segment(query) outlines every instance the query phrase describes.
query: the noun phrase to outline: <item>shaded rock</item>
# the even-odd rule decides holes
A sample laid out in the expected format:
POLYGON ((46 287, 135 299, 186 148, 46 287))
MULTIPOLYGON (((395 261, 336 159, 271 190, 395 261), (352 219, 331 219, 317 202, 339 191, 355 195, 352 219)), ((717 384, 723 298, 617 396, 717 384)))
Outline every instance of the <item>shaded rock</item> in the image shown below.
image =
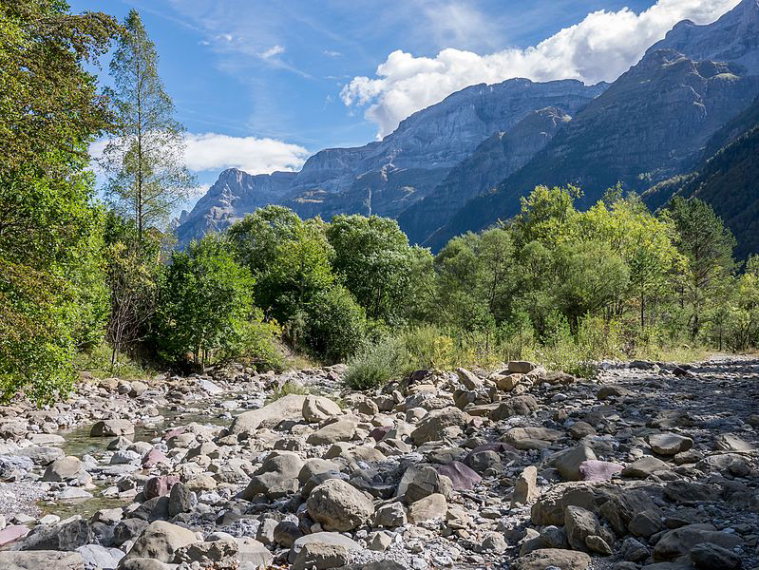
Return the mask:
POLYGON ((73 551, 82 546, 94 542, 95 538, 91 528, 87 521, 80 518, 75 518, 54 526, 38 526, 24 541, 21 546, 21 550, 42 550, 73 551))
POLYGON ((176 485, 180 480, 179 476, 175 475, 160 475, 162 476, 152 477, 147 480, 143 488, 143 494, 147 500, 163 496, 168 495, 174 485, 176 485))
POLYGON ((515 416, 528 416, 534 411, 538 409, 538 402, 532 395, 524 394, 509 399, 503 402, 492 412, 490 416, 492 420, 497 421, 503 420, 515 416))
POLYGON ((450 494, 450 483, 446 484, 445 480, 441 478, 437 469, 429 465, 420 464, 418 465, 413 465, 406 470, 399 484, 396 492, 396 496, 403 497, 408 504, 412 503, 435 493, 450 494))
POLYGON ((693 524, 685 526, 665 533, 657 543, 653 552, 653 559, 658 562, 672 560, 685 556, 696 546, 708 543, 727 549, 735 548, 743 543, 742 539, 736 535, 717 531, 710 525, 693 524))
POLYGON ((373 524, 374 527, 395 528, 405 525, 407 521, 406 509, 401 502, 395 502, 378 507, 375 513, 373 524))
POLYGON ((303 546, 298 553, 292 566, 292 570, 324 570, 335 568, 344 567, 349 561, 349 552, 344 546, 337 544, 330 544, 310 543, 303 546))
POLYGON ((652 456, 644 456, 625 467, 621 472, 622 476, 634 478, 646 478, 656 471, 666 471, 670 469, 668 464, 652 456))
POLYGON ((297 454, 289 452, 277 452, 267 458, 251 479, 248 485, 241 495, 244 499, 251 500, 260 495, 264 495, 270 499, 276 499, 298 491, 299 487, 298 475, 303 466, 303 462, 297 454))
POLYGON ((483 382, 477 375, 470 371, 464 368, 457 368, 456 371, 458 377, 461 383, 469 390, 477 390, 483 386, 483 382))
POLYGON ((352 417, 347 417, 333 422, 326 425, 310 435, 307 439, 307 443, 311 445, 330 445, 339 442, 351 441, 355 435, 358 422, 356 418, 352 417))
POLYGON ((190 512, 197 503, 197 500, 194 493, 188 489, 183 483, 178 483, 172 486, 169 496, 168 511, 170 518, 182 513, 190 512))
POLYGON ((585 461, 594 461, 597 459, 595 454, 591 448, 582 444, 574 447, 562 453, 552 461, 553 465, 559 472, 564 479, 571 481, 577 481, 582 480, 583 475, 579 468, 585 461))
POLYGON ((532 362, 526 361, 511 361, 507 363, 507 372, 512 373, 527 374, 533 371, 538 366, 532 362))
POLYGON ((454 490, 470 490, 480 483, 482 479, 476 472, 464 464, 457 461, 450 462, 452 463, 437 467, 438 473, 447 477, 451 480, 454 490))
POLYGON ((690 552, 690 558, 696 568, 700 570, 738 570, 742 565, 741 558, 735 553, 730 550, 714 544, 708 543, 696 545, 690 552))

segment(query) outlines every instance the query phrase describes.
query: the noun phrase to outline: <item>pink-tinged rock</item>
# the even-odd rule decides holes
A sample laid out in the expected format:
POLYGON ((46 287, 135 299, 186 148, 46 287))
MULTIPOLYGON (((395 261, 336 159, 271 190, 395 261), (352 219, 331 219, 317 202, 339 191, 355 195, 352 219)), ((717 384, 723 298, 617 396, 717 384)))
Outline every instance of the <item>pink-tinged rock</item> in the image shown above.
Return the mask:
POLYGON ((369 435, 378 442, 385 438, 392 428, 392 426, 381 426, 372 430, 369 435))
POLYGON ((153 448, 143 457, 142 462, 142 466, 145 468, 151 468, 159 464, 167 464, 169 463, 168 459, 165 454, 161 451, 155 448, 153 448))
POLYGON ((31 531, 28 527, 21 525, 10 525, 0 531, 0 548, 14 542, 26 536, 31 531))
POLYGON ((162 476, 152 477, 146 481, 143 490, 144 497, 148 500, 157 497, 168 495, 172 487, 177 483, 179 483, 180 479, 178 475, 164 475, 162 476))
POLYGON ((580 472, 584 481, 610 481, 615 474, 619 474, 624 468, 622 465, 598 460, 589 460, 581 463, 579 467, 580 472))
POLYGON ((480 483, 482 479, 479 474, 464 464, 457 461, 454 461, 448 464, 436 467, 438 473, 451 479, 454 490, 468 490, 480 483))
POLYGON ((186 427, 182 426, 183 427, 177 427, 169 430, 165 433, 163 437, 164 441, 167 441, 172 438, 182 434, 186 432, 186 427))

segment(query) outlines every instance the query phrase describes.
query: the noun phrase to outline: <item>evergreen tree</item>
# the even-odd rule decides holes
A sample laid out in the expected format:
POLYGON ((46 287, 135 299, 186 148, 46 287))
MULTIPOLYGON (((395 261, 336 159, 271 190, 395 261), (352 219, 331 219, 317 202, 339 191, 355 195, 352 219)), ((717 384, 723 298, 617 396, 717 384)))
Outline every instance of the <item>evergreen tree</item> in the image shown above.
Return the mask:
POLYGON ((158 56, 154 45, 148 36, 138 12, 131 9, 124 24, 125 30, 121 36, 110 67, 115 87, 109 91, 117 117, 116 135, 108 144, 104 152, 103 165, 110 174, 107 190, 113 202, 125 216, 135 221, 139 244, 146 229, 163 223, 177 204, 186 197, 193 180, 183 163, 184 146, 182 126, 173 118, 174 106, 158 74, 158 56))

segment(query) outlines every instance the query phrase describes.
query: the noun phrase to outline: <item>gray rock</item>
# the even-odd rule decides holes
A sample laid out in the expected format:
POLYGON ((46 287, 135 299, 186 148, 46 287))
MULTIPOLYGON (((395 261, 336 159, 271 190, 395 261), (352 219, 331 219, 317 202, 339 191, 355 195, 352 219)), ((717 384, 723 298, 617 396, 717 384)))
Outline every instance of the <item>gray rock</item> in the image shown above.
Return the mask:
POLYGON ((85 561, 79 553, 73 552, 40 551, 32 552, 7 552, 0 552, 0 568, 6 570, 85 570, 85 561))
POLYGON ((312 491, 306 503, 309 515, 316 521, 320 523, 325 530, 345 532, 355 529, 365 524, 374 513, 374 507, 372 501, 349 483, 339 479, 331 479, 321 484, 312 491))

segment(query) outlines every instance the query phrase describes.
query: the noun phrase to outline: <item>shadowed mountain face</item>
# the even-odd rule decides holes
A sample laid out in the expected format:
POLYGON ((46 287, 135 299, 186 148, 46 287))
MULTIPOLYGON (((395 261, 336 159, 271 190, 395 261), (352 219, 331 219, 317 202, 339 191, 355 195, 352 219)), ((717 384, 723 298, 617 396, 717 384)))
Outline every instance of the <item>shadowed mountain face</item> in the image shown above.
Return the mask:
POLYGON ((759 92, 759 68, 755 64, 757 56, 756 35, 744 42, 736 33, 759 29, 759 6, 756 0, 745 0, 735 10, 709 26, 679 25, 661 42, 648 51, 640 63, 623 75, 601 95, 580 112, 525 167, 501 181, 496 191, 471 200, 447 224, 423 242, 435 249, 440 248, 453 236, 468 230, 479 230, 501 219, 506 219, 519 212, 519 199, 539 184, 554 185, 575 184, 581 187, 585 194, 579 205, 588 206, 598 200, 607 188, 621 181, 627 189, 642 191, 661 181, 693 169, 702 157, 704 148, 714 134, 751 104, 759 92), (735 57, 736 61, 693 60, 682 53, 717 54, 735 57), (718 45, 733 46, 719 51, 718 45), (675 44, 680 50, 670 49, 675 44))
MULTIPOLYGON (((319 215, 328 219, 338 213, 368 213, 396 217, 405 209, 432 192, 458 164, 472 155, 481 143, 496 133, 507 132, 538 110, 551 108, 561 115, 574 113, 604 91, 606 84, 589 87, 575 80, 536 83, 523 79, 514 79, 495 85, 476 85, 455 93, 440 103, 414 114, 400 124, 397 130, 381 141, 356 148, 340 148, 323 150, 312 156, 299 173, 274 173, 268 181, 266 175, 251 176, 239 171, 224 172, 208 193, 182 221, 177 230, 180 244, 201 236, 207 231, 221 229, 266 203, 285 204, 304 217, 319 215)), ((537 145, 530 139, 523 150, 511 151, 522 157, 537 145)), ((528 120, 520 128, 525 134, 532 123, 528 120)), ((539 121, 534 123, 535 128, 545 128, 539 121)))

